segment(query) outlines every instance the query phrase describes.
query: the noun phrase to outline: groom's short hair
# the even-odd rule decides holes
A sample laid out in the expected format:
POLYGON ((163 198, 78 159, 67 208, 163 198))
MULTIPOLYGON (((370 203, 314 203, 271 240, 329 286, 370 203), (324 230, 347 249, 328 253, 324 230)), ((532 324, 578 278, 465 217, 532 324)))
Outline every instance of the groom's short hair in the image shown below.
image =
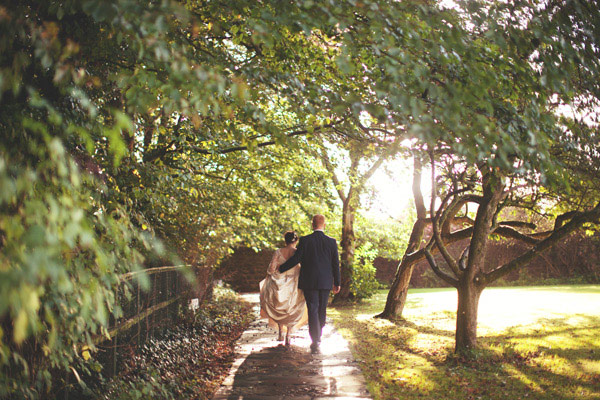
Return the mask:
POLYGON ((312 225, 313 229, 319 229, 324 227, 325 223, 325 218, 323 215, 317 214, 318 215, 314 215, 312 219, 312 225))

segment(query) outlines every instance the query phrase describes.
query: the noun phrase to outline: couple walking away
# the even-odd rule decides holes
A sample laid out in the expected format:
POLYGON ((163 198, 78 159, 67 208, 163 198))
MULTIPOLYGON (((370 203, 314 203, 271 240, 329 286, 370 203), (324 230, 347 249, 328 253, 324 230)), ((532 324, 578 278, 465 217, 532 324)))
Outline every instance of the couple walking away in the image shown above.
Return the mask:
POLYGON ((326 322, 326 309, 330 291, 338 293, 340 289, 340 275, 338 251, 336 240, 324 234, 325 220, 324 215, 315 215, 312 220, 313 233, 299 239, 295 232, 287 232, 284 236, 286 246, 275 251, 267 271, 267 276, 260 284, 261 317, 268 318, 270 326, 279 326, 279 341, 283 340, 283 334, 286 333, 285 344, 289 346, 291 332, 308 322, 311 344, 311 352, 318 353, 323 326, 326 322))

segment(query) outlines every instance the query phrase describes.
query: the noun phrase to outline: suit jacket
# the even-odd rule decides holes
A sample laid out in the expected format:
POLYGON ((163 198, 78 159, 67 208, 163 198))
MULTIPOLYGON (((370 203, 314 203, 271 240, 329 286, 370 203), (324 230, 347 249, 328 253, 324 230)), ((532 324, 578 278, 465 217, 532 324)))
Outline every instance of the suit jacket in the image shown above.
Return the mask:
POLYGON ((279 267, 279 272, 284 272, 299 263, 301 264, 298 288, 303 289, 327 289, 331 290, 333 285, 340 286, 340 274, 338 250, 336 240, 326 235, 321 231, 315 231, 311 234, 300 238, 296 251, 293 256, 279 267))

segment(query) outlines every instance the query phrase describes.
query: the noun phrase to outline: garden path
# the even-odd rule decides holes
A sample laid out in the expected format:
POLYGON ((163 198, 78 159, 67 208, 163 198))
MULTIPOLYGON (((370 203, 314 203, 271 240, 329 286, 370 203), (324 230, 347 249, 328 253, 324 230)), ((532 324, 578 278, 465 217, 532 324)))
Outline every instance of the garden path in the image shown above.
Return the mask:
POLYGON ((362 374, 349 349, 346 340, 329 324, 324 328, 320 354, 311 354, 309 349, 310 343, 307 327, 303 327, 292 335, 292 344, 288 349, 276 340, 277 333, 258 317, 259 306, 258 293, 242 295, 246 300, 252 303, 256 319, 243 334, 237 343, 235 360, 229 374, 212 400, 240 399, 285 400, 370 399, 362 374))

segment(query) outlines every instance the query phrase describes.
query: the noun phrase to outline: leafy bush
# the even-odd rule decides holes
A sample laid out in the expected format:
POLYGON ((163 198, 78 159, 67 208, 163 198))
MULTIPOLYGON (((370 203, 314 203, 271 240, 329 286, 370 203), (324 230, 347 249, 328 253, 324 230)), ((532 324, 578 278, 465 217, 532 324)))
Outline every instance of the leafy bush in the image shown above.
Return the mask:
POLYGON ((93 349, 92 336, 103 334, 111 313, 117 317, 121 312, 115 296, 120 274, 141 267, 142 256, 138 250, 148 243, 126 216, 126 209, 117 205, 103 204, 101 192, 89 176, 81 173, 58 139, 47 138, 39 141, 31 139, 27 145, 31 153, 12 154, 6 149, 0 148, 0 291, 0 397, 34 398, 47 396, 65 384, 68 375, 73 383, 79 375, 90 373, 90 365, 83 360, 77 350, 85 345, 93 349))
POLYGON ((365 243, 356 250, 352 267, 352 279, 350 289, 353 298, 357 300, 368 298, 372 296, 381 286, 376 277, 376 270, 373 265, 373 261, 377 255, 377 249, 373 248, 372 244, 368 242, 365 243))

